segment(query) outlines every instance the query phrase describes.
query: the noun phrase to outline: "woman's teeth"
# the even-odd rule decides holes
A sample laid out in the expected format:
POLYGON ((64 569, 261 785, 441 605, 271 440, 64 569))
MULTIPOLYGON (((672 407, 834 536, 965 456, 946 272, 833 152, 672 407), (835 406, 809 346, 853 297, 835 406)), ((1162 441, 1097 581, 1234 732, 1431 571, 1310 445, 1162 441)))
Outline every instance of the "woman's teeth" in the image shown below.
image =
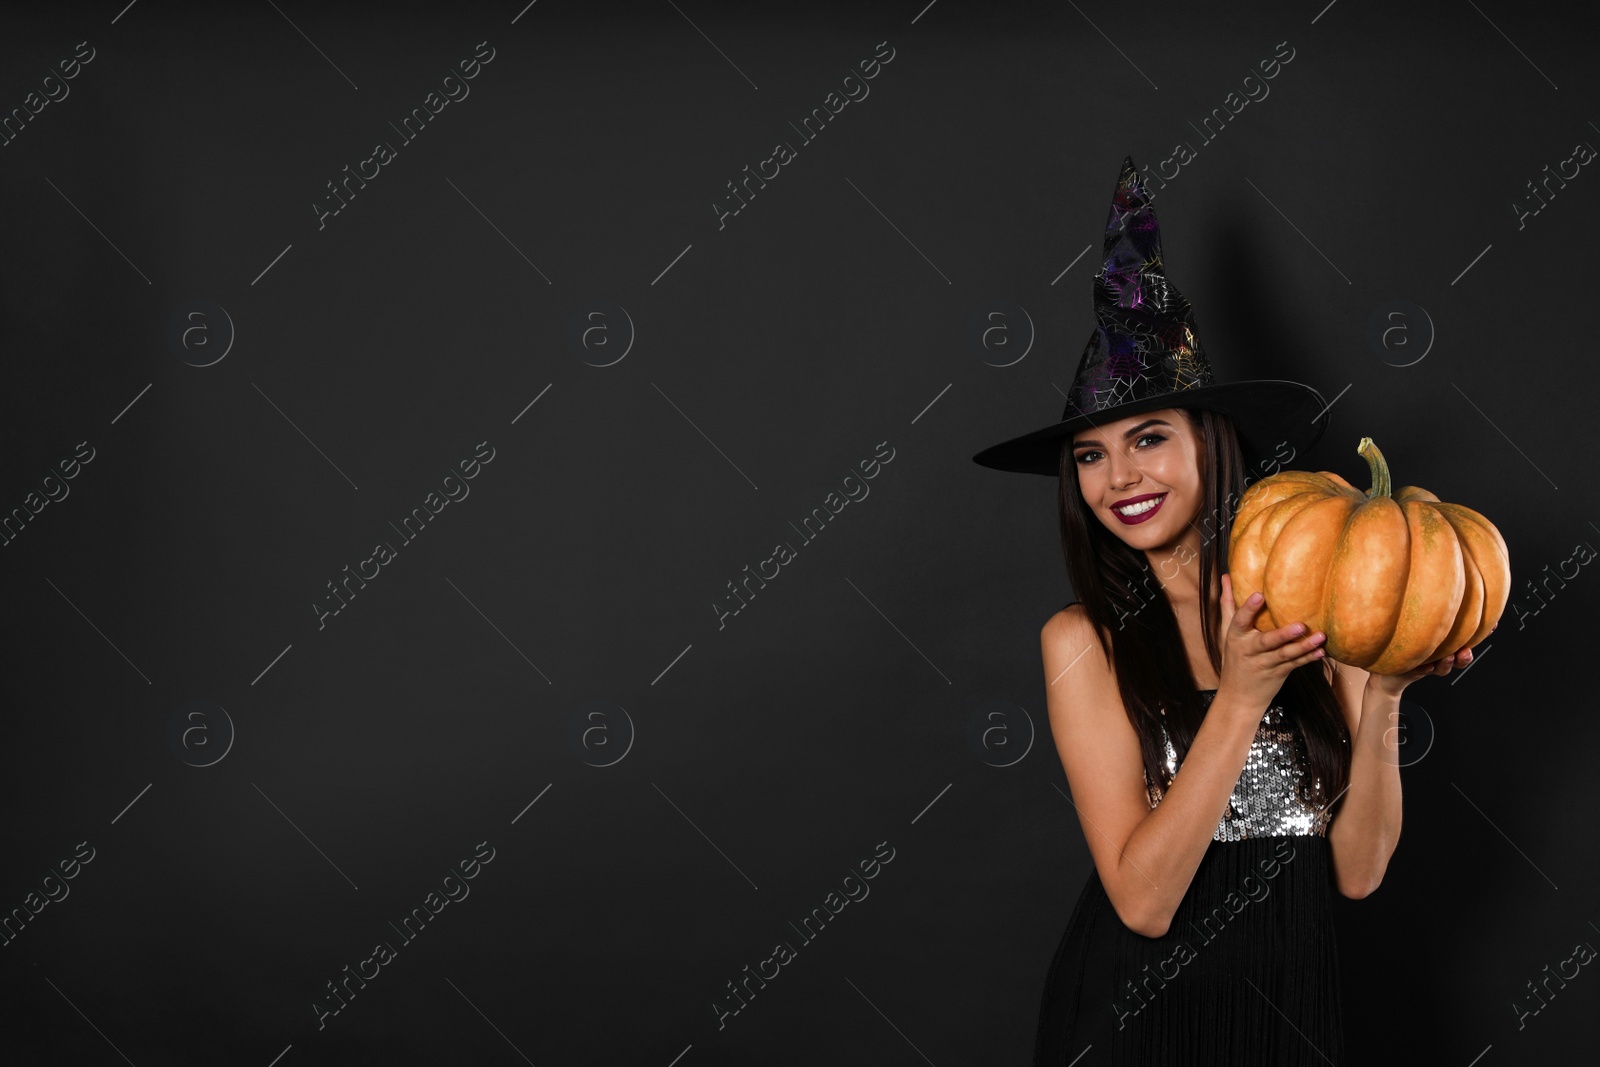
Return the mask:
POLYGON ((1116 509, 1119 514, 1131 517, 1149 511, 1160 503, 1165 494, 1122 508, 1116 509))

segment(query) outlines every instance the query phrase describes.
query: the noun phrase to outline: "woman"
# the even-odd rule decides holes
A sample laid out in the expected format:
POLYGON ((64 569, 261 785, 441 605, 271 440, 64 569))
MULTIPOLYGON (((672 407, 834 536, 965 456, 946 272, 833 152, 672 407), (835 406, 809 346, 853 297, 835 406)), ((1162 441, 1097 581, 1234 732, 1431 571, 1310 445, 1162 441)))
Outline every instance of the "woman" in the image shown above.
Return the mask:
POLYGON ((1215 382, 1188 303, 1164 275, 1157 222, 1130 158, 1123 167, 1106 232, 1104 267, 1095 279, 1096 329, 1082 358, 1062 421, 978 453, 980 465, 1057 477, 1062 542, 1076 601, 1055 614, 1040 633, 1052 730, 1094 866, 1050 967, 1040 1013, 1035 1063, 1084 1067, 1099 1064, 1343 1064, 1344 1042, 1337 956, 1330 920, 1333 892, 1360 899, 1378 887, 1398 838, 1401 820, 1397 717, 1400 693, 1412 682, 1471 662, 1466 649, 1401 676, 1371 675, 1325 658, 1321 634, 1292 619, 1262 633, 1255 625, 1269 607, 1258 590, 1234 592, 1225 564, 1233 510, 1246 486, 1247 462, 1264 474, 1318 440, 1327 408, 1313 388, 1285 381, 1215 382))

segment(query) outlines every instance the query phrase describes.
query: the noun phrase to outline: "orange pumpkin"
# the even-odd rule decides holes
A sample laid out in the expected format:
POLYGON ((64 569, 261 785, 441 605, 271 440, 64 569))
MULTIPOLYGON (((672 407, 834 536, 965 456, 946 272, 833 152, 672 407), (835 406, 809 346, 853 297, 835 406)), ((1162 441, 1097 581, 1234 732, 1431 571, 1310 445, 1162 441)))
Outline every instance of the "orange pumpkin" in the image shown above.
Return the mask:
POLYGON ((1364 494, 1333 472, 1284 471, 1252 483, 1240 500, 1230 535, 1229 571, 1236 608, 1258 590, 1266 600, 1255 627, 1264 632, 1295 621, 1325 632, 1328 658, 1379 674, 1400 674, 1480 642, 1497 623, 1508 601, 1511 582, 1508 549, 1498 529, 1481 514, 1409 485, 1391 494, 1390 474, 1383 457, 1370 438, 1362 438, 1357 451, 1370 465, 1373 487, 1364 494))

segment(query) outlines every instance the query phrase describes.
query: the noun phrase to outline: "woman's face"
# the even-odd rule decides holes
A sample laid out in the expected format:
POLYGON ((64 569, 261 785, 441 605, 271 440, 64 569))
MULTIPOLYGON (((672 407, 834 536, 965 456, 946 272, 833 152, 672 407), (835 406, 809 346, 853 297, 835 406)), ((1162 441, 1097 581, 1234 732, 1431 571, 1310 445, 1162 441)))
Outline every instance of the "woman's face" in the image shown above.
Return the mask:
POLYGON ((1178 409, 1170 407, 1092 426, 1073 434, 1071 449, 1084 502, 1104 526, 1134 548, 1149 551, 1173 544, 1185 535, 1203 504, 1198 462, 1203 441, 1186 414, 1178 409), (1119 509, 1137 505, 1132 516, 1119 509))

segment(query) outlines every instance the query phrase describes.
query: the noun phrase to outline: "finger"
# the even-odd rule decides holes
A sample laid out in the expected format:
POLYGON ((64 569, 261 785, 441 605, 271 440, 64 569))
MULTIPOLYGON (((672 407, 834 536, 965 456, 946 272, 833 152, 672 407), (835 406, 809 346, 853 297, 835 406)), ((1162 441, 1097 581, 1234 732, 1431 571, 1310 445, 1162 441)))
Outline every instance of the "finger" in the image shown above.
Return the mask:
POLYGON ((1317 654, 1322 650, 1320 645, 1301 654, 1291 654, 1284 662, 1292 669, 1312 663, 1319 662, 1324 658, 1317 654))
POLYGON ((1324 643, 1325 635, 1322 631, 1310 632, 1305 623, 1295 622, 1263 634, 1266 648, 1283 648, 1292 644, 1307 649, 1319 647, 1324 643))
MULTIPOLYGON (((1264 596, 1258 591, 1250 594, 1237 608, 1233 613, 1233 625, 1242 630, 1253 630, 1256 618, 1264 606, 1264 596)), ((1225 603, 1232 604, 1233 600, 1231 576, 1224 575, 1223 580, 1227 585, 1225 596, 1225 603)))
POLYGON ((1324 657, 1318 652, 1323 652, 1323 643, 1318 634, 1311 634, 1296 640, 1291 640, 1277 649, 1277 655, 1282 659, 1295 661, 1296 665, 1324 657))

